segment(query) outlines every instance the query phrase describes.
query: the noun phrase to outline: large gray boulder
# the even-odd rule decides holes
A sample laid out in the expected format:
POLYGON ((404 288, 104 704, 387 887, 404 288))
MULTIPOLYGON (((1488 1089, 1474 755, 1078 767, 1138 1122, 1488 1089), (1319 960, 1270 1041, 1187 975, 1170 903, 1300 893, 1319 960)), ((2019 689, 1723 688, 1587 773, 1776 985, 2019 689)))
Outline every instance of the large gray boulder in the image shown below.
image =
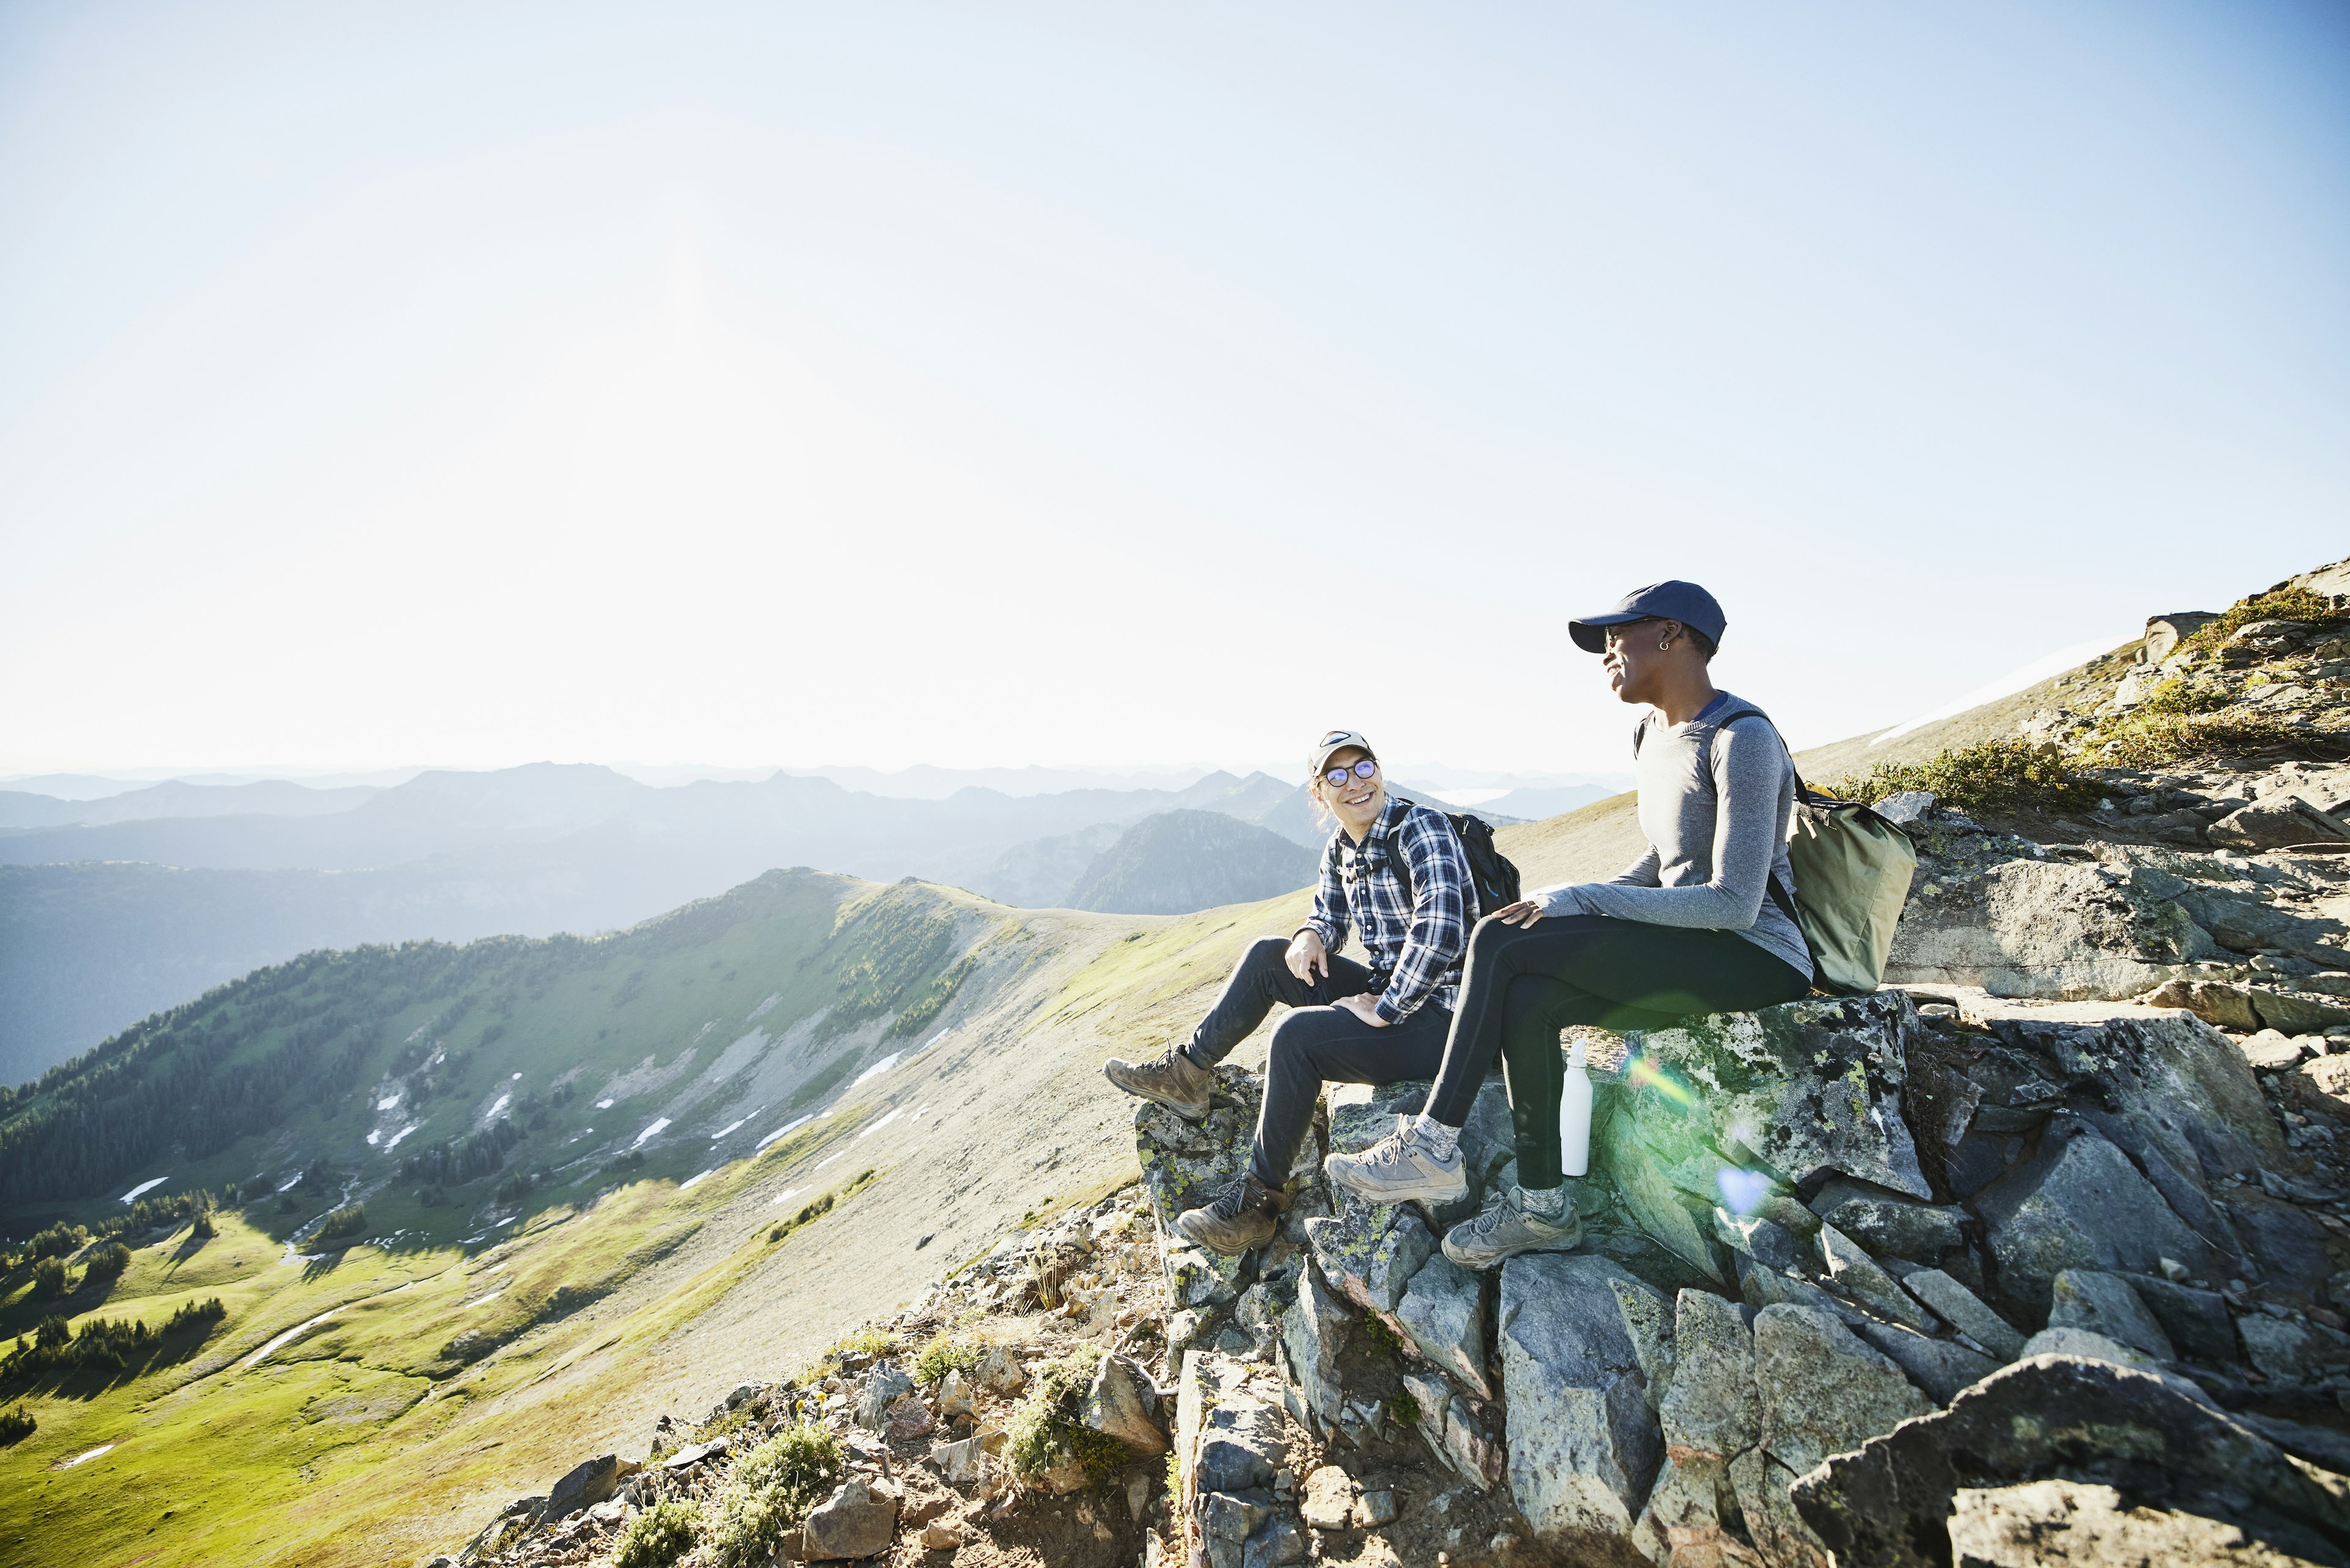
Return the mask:
POLYGON ((1783 1304, 1764 1308, 1754 1319, 1756 1377, 1762 1407, 1761 1446, 1773 1459, 1797 1475, 1810 1470, 1829 1454, 1847 1452, 1907 1419, 1931 1412, 1935 1407, 1889 1357, 1865 1343, 1834 1317, 1809 1308, 1783 1304))
POLYGON ((1913 1384, 1938 1403, 1945 1403, 1959 1392, 1995 1370, 2003 1363, 1951 1339, 1936 1338, 1898 1325, 1866 1318, 1852 1327, 1855 1333, 1898 1365, 1913 1384))
MULTIPOLYGON (((1996 996, 2117 1000, 2138 995, 2182 974, 2185 964, 2221 956, 2220 946, 2185 911, 2150 889, 2137 886, 2129 870, 2110 866, 2020 858, 2001 861, 1936 880, 1937 897, 1913 897, 1897 929, 1886 975, 1888 984, 1980 987, 1996 996)), ((1921 863, 1921 888, 1933 868, 1921 863)))
MULTIPOLYGON (((2274 1443, 2148 1374, 2104 1361, 2045 1355, 2006 1367, 1957 1397, 1949 1410, 1914 1421, 1827 1461, 1794 1486, 1794 1505, 1845 1568, 1940 1568, 1952 1561, 1941 1544, 1977 1528, 1981 1520, 1957 1523, 1963 1495, 2050 1480, 2117 1489, 2151 1528, 2157 1511, 2181 1515, 2176 1535, 2162 1534, 2137 1558, 2070 1554, 2064 1562, 2195 1562, 2208 1535, 2189 1520, 2228 1525, 2284 1558, 2332 1563, 2350 1559, 2350 1493, 2293 1463, 2274 1443)), ((2280 1560, 2241 1555, 2220 1560, 2239 1563, 2280 1560)))
POLYGON ((1495 1393, 1490 1375, 1480 1279, 1439 1254, 1429 1258, 1411 1278, 1395 1314, 1407 1340, 1423 1358, 1437 1365, 1482 1398, 1492 1398, 1495 1393))
POLYGON ((1638 1228, 1692 1267, 1726 1285, 1734 1277, 1712 1221, 1716 1206, 1752 1212, 1729 1183, 1783 1189, 1843 1175, 1919 1199, 1931 1196, 1900 1110, 1908 1043, 1920 1026, 1907 994, 1885 991, 1867 997, 1802 1002, 1689 1020, 1681 1027, 1627 1036, 1632 1062, 1621 1080, 1604 1086, 1593 1139, 1596 1163, 1638 1228))
POLYGON ((1628 1535, 1654 1479, 1663 1450, 1658 1418, 1650 1409, 1642 1370, 1612 1287, 1618 1282, 1647 1289, 1623 1269, 1590 1254, 1534 1254, 1511 1258, 1503 1268, 1498 1320, 1507 1415, 1508 1471, 1512 1494, 1537 1539, 1559 1551, 1598 1550, 1628 1535))
POLYGON ((2002 1286, 2009 1294, 2044 1305, 2058 1274, 2069 1268, 2158 1273, 2165 1256, 2182 1263, 2194 1274, 2209 1276, 2215 1253, 2176 1213, 2119 1149, 2086 1127, 2052 1125, 2037 1153, 1975 1196, 1972 1206, 1986 1223, 1991 1246, 2000 1263, 2002 1286))

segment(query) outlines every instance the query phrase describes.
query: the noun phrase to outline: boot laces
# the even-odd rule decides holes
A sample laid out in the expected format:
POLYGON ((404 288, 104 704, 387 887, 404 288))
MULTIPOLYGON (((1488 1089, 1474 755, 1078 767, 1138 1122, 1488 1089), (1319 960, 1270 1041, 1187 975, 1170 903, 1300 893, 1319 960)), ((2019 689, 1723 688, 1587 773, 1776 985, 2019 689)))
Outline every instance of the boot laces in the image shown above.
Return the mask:
POLYGON ((1249 1179, 1244 1177, 1222 1190, 1210 1206, 1210 1211, 1225 1222, 1236 1221, 1252 1205, 1249 1200, 1249 1179))

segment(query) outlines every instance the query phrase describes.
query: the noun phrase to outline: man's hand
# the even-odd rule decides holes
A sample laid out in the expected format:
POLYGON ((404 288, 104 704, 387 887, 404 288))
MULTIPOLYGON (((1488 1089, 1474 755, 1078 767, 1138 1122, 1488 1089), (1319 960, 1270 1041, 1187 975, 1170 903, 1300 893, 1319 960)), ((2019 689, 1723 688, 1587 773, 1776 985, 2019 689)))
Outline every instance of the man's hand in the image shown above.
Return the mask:
POLYGON ((1288 969, 1300 981, 1311 984, 1319 976, 1326 979, 1329 972, 1329 961, 1323 940, 1317 932, 1308 929, 1296 933, 1288 948, 1285 959, 1288 969))
POLYGON ((1340 999, 1332 1005, 1348 1012, 1373 1027, 1388 1027, 1388 1023, 1378 1014, 1374 999, 1360 993, 1340 999))
POLYGON ((1529 927, 1544 917, 1542 907, 1533 900, 1521 900, 1496 911, 1493 918, 1503 923, 1517 927, 1529 927))

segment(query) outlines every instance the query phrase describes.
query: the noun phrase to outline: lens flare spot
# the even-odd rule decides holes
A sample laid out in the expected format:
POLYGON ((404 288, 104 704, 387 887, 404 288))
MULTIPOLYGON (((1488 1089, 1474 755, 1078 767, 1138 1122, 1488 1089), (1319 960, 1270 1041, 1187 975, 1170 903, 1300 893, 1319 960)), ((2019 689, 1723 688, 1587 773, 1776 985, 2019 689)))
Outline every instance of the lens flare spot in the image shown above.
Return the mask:
POLYGON ((1772 1185, 1771 1179, 1765 1173, 1724 1167, 1718 1174, 1717 1180, 1725 1200, 1725 1205, 1733 1214, 1743 1217, 1752 1213, 1768 1192, 1772 1185))

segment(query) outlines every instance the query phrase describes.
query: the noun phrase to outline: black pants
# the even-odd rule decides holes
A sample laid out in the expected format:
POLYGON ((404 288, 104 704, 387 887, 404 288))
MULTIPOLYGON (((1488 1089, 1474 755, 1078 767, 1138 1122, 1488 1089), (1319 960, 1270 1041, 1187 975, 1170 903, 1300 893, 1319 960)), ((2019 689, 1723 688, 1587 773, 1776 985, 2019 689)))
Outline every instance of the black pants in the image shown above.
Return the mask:
POLYGON ((1462 1126, 1497 1053, 1503 1062, 1513 1116, 1520 1186, 1538 1190, 1562 1182, 1559 1106, 1565 1068, 1558 1033, 1569 1025, 1596 1025, 1620 1033, 1669 1027, 1686 1016, 1722 1011, 1743 1011, 1799 999, 1810 984, 1792 965, 1732 932, 1663 926, 1602 916, 1544 918, 1528 929, 1483 919, 1472 932, 1459 1004, 1427 1114, 1446 1126, 1462 1126))
POLYGON ((1196 1064, 1212 1068, 1259 1025, 1277 1002, 1295 1010, 1274 1027, 1270 1044, 1265 1086, 1250 1171, 1267 1188, 1282 1188, 1326 1082, 1381 1084, 1432 1076, 1444 1058, 1452 1014, 1428 1002, 1395 1024, 1379 1028, 1333 1004, 1341 998, 1372 992, 1372 974, 1360 964, 1336 956, 1329 960, 1327 975, 1310 983, 1299 981, 1285 965, 1288 939, 1267 937, 1255 941, 1236 966, 1221 998, 1202 1021, 1185 1050, 1196 1064))

